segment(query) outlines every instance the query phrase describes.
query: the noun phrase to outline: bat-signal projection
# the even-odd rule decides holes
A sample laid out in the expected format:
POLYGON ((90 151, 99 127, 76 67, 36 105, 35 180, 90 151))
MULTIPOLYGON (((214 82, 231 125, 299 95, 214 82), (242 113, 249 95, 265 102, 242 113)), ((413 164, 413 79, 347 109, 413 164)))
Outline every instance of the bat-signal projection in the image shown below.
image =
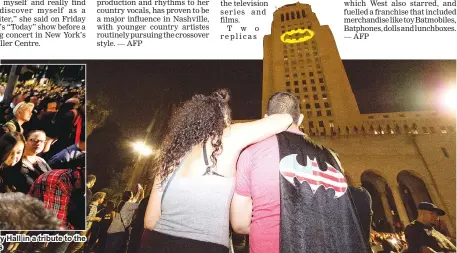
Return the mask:
POLYGON ((311 39, 314 35, 314 33, 312 30, 306 29, 295 29, 297 30, 293 30, 283 33, 280 38, 282 42, 292 44, 304 42, 311 39))
POLYGON ((296 159, 297 154, 292 154, 281 159, 280 164, 280 171, 283 176, 290 182, 294 184, 293 178, 295 177, 300 183, 307 182, 311 188, 314 194, 322 184, 326 190, 330 188, 334 189, 335 193, 335 199, 343 196, 347 189, 347 182, 343 174, 326 162, 328 169, 325 171, 320 170, 316 159, 312 160, 307 156, 307 166, 300 165, 296 159))

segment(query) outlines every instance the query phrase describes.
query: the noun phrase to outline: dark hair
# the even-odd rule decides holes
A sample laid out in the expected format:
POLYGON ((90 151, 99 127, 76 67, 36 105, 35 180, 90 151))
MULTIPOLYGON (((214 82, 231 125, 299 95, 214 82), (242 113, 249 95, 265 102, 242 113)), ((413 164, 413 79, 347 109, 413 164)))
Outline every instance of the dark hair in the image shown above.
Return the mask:
POLYGON ((1 166, 7 159, 15 145, 19 142, 25 143, 25 139, 23 135, 21 133, 17 132, 8 132, 3 134, 0 138, 0 158, 2 159, 0 162, 1 166))
POLYGON ((122 198, 117 207, 117 212, 120 212, 127 201, 128 201, 132 198, 133 194, 133 192, 131 191, 124 191, 123 196, 122 194, 122 198))
POLYGON ((32 134, 37 133, 42 133, 46 135, 46 134, 43 130, 39 130, 38 129, 34 130, 31 130, 26 134, 25 139, 27 140, 32 134))
POLYGON ((44 203, 37 199, 17 192, 15 193, 8 193, 0 194, 0 217, 0 230, 58 230, 60 227, 61 221, 57 219, 54 213, 44 208, 44 203))
POLYGON ((58 101, 54 99, 49 97, 45 97, 39 104, 37 108, 38 113, 39 112, 43 111, 41 110, 47 111, 47 108, 48 104, 52 103, 56 103, 58 108, 58 101))
POLYGON ((201 143, 205 144, 209 139, 214 150, 211 155, 212 167, 215 167, 217 163, 217 157, 222 151, 222 137, 223 131, 226 127, 226 120, 230 122, 230 111, 228 104, 230 96, 228 91, 224 89, 214 92, 208 96, 200 94, 194 96, 189 100, 185 102, 176 110, 173 113, 169 123, 169 131, 165 139, 160 157, 160 174, 163 183, 171 172, 175 169, 184 155, 194 146, 201 143))
POLYGON ((291 115, 295 124, 297 124, 300 116, 300 112, 299 101, 296 96, 288 92, 278 92, 271 96, 268 102, 267 109, 267 115, 277 114, 281 114, 286 113, 291 115))
POLYGON ((115 207, 115 203, 112 201, 107 201, 106 206, 106 211, 110 211, 108 212, 114 211, 115 207))

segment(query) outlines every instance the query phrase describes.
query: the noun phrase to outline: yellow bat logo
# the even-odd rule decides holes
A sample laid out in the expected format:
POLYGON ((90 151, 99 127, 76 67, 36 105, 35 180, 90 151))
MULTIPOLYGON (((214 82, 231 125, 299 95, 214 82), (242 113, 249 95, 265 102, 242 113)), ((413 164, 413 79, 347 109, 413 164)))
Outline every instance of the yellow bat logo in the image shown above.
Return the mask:
POLYGON ((295 29, 297 30, 293 30, 283 33, 280 38, 282 42, 292 44, 304 42, 311 39, 314 35, 314 33, 312 30, 306 29, 295 29))

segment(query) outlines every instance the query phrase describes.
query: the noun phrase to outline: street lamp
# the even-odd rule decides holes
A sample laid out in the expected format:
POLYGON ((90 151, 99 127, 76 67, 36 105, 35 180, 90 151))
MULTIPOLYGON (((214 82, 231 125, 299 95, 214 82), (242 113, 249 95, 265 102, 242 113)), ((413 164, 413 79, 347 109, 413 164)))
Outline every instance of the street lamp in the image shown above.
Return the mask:
POLYGON ((449 88, 441 90, 439 95, 440 107, 441 107, 446 110, 450 110, 454 111, 457 110, 457 93, 456 88, 449 88))
POLYGON ((152 148, 147 145, 144 142, 138 141, 134 143, 133 142, 133 147, 136 152, 141 156, 148 156, 152 154, 153 152, 152 148))

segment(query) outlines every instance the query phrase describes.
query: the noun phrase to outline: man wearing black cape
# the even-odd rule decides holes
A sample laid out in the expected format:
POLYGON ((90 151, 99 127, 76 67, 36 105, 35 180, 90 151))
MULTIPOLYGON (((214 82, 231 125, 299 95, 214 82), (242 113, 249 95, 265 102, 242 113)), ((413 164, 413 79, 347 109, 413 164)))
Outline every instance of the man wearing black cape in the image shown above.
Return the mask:
POLYGON ((268 102, 267 115, 278 113, 289 113, 295 121, 287 131, 247 147, 240 156, 237 166, 235 193, 231 205, 231 223, 235 232, 250 234, 250 252, 290 253, 297 252, 339 252, 343 253, 354 252, 360 253, 371 252, 368 241, 363 231, 362 225, 337 156, 334 152, 315 143, 300 131, 298 127, 304 118, 300 113, 299 102, 295 95, 285 92, 280 92, 273 95, 268 102))

